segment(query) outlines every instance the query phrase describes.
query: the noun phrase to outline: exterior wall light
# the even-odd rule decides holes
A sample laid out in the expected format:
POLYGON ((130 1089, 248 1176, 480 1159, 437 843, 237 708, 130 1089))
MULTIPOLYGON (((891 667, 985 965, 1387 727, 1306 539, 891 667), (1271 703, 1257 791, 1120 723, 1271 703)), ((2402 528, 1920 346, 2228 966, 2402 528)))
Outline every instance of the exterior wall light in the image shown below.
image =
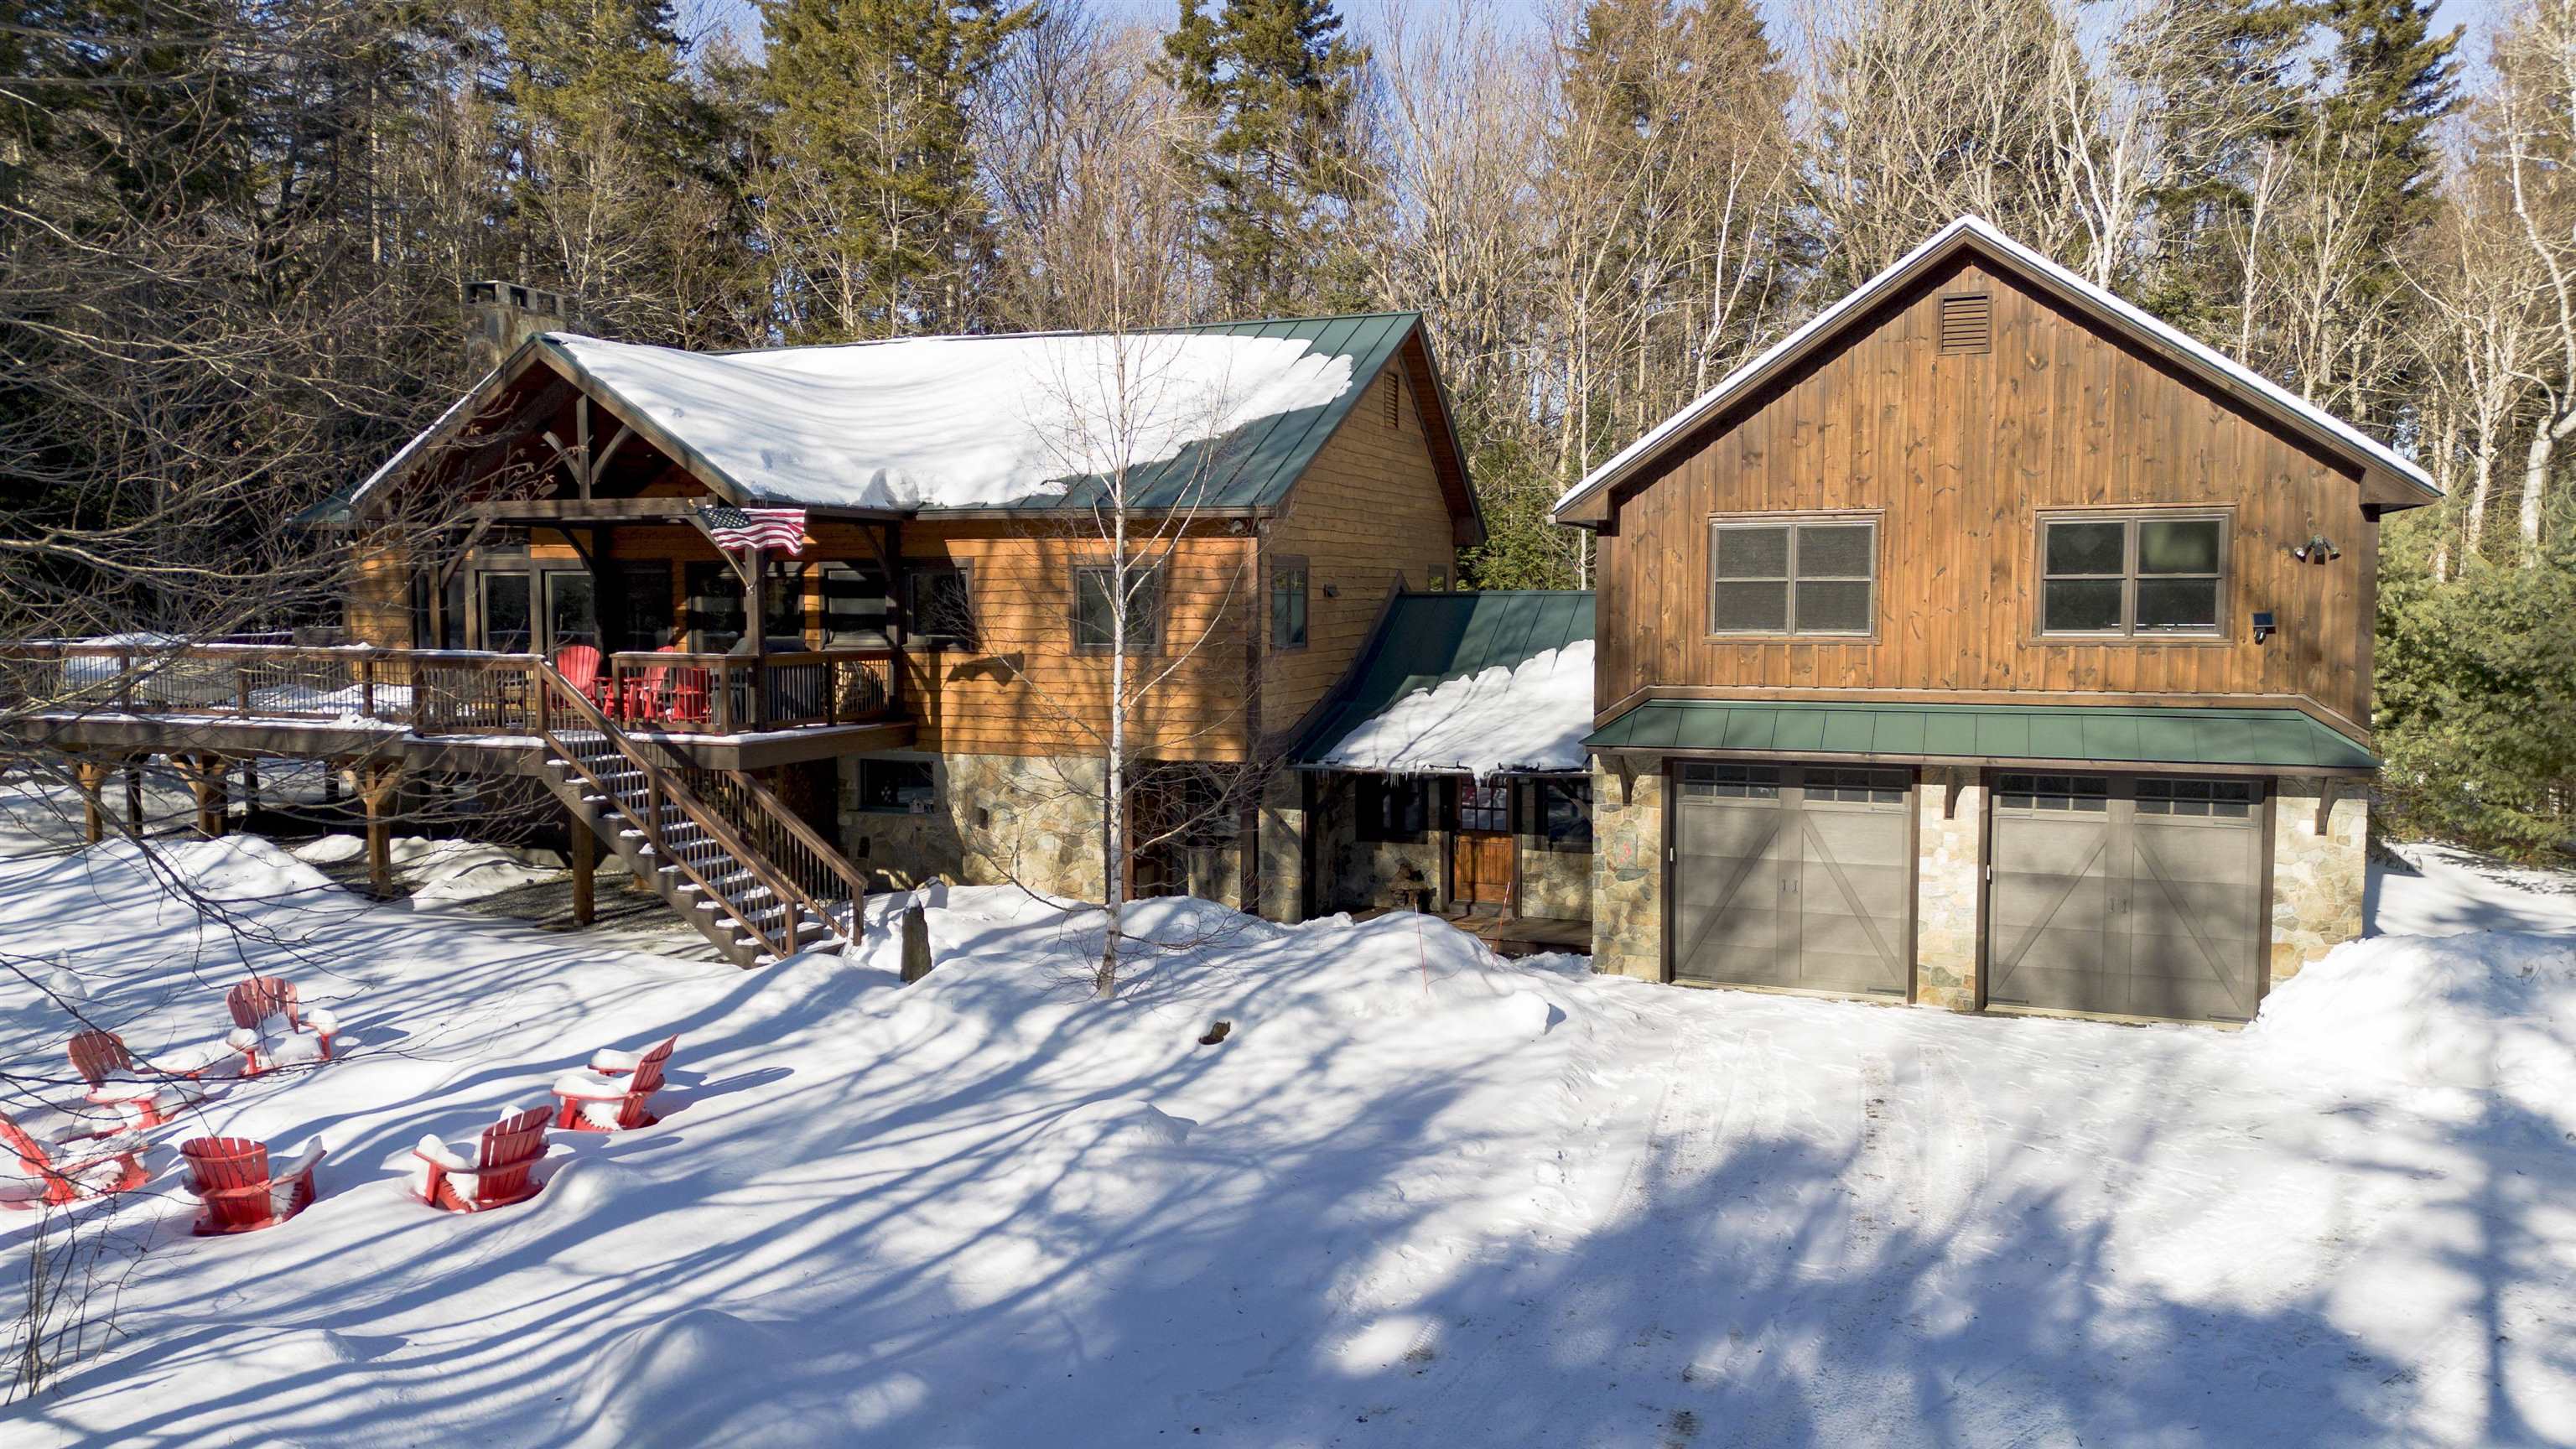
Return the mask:
POLYGON ((2314 534, 2307 542, 2292 549, 2293 557, 2303 562, 2315 565, 2321 565, 2341 557, 2339 550, 2321 534, 2314 534))

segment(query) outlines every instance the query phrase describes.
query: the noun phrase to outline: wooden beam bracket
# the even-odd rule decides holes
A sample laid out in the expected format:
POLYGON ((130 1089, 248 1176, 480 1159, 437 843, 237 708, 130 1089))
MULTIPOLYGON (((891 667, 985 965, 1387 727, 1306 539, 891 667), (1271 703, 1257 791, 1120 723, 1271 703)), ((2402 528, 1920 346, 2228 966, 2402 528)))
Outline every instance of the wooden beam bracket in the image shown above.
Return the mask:
POLYGON ((2321 778, 2318 806, 2315 821, 2315 834, 2321 838, 2327 836, 2330 829, 2331 817, 2341 782, 2335 777, 2330 776, 2321 778))

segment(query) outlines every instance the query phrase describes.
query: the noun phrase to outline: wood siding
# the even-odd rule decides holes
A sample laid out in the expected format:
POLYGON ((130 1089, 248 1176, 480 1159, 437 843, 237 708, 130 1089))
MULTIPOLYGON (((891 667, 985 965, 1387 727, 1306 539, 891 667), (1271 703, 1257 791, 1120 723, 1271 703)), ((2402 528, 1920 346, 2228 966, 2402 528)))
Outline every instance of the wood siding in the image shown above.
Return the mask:
MULTIPOLYGON (((919 724, 918 748, 940 752, 1032 756, 1085 752, 1100 748, 1084 726, 1105 730, 1110 668, 1106 654, 1076 652, 1072 645, 1073 569, 1081 563, 1107 561, 1108 549, 1086 524, 1072 530, 1046 523, 912 523, 903 526, 901 546, 906 564, 947 561, 967 568, 978 636, 975 649, 908 647, 905 708, 919 724)), ((1169 546, 1138 547, 1138 556, 1167 559, 1159 649, 1130 659, 1131 666, 1160 676, 1129 721, 1142 747, 1170 759, 1232 761, 1246 758, 1250 696, 1249 621, 1255 569, 1251 537, 1218 524, 1200 526, 1169 546)), ((826 558, 865 560, 863 540, 838 540, 841 529, 826 524, 816 530, 826 558)))
POLYGON ((1642 694, 1862 692, 1970 698, 2001 694, 2184 700, 2253 696, 2308 703, 2359 733, 2368 723, 2377 526, 2363 517, 2357 479, 2085 321, 1966 260, 1894 299, 1808 366, 1675 450, 1660 476, 1621 491, 1598 555, 1600 642, 1596 703, 1605 716, 1642 694), (2228 511, 2232 565, 2221 594, 2222 638, 2059 641, 2036 636, 2037 516, 2046 510, 2177 505, 2228 511), (1876 510, 1881 517, 1875 638, 1805 640, 1720 639, 1709 634, 1709 521, 1714 514, 1876 510), (1992 297, 1991 351, 1943 354, 1940 297, 1967 292, 1992 297), (2320 532, 2343 551, 2334 564, 2307 566, 2288 551, 2320 532), (2257 609, 2275 613, 2280 632, 2258 645, 2247 622, 2257 609))
POLYGON ((1309 642, 1303 650, 1268 651, 1267 569, 1263 575, 1259 630, 1266 656, 1261 678, 1261 729, 1276 736, 1291 730, 1349 670, 1398 585, 1421 589, 1455 573, 1454 517, 1442 493, 1415 388, 1392 365, 1318 454, 1278 515, 1266 523, 1263 546, 1266 558, 1303 558, 1309 571, 1309 642), (1387 426, 1381 393, 1399 388, 1396 426, 1387 426))

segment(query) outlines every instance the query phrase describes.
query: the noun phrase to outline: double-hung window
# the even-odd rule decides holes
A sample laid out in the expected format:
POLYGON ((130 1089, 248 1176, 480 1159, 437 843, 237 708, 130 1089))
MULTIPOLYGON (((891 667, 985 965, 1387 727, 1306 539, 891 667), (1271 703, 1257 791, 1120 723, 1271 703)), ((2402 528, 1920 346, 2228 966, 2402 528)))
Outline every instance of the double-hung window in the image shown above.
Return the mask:
POLYGON ((2228 544, 2226 516, 2206 514, 2085 514, 2041 518, 2041 586, 2039 634, 2138 637, 2220 635, 2228 544))
POLYGON ((1718 635, 1866 636, 1874 632, 1877 522, 1871 517, 1826 517, 1814 519, 1714 519, 1711 526, 1710 630, 1718 635))

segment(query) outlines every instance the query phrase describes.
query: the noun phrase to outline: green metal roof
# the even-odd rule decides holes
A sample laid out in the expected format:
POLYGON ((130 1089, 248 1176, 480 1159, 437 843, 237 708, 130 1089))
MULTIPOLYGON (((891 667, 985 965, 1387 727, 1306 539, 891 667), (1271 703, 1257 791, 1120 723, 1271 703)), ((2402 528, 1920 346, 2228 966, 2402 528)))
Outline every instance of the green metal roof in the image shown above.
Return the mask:
POLYGON ((1394 597, 1362 655, 1300 741, 1294 757, 1298 763, 1314 763, 1355 728, 1409 694, 1496 667, 1510 669, 1542 653, 1595 638, 1594 595, 1575 591, 1495 591, 1458 593, 1401 593, 1394 597))
POLYGON ((1584 743, 1593 750, 1732 751, 1784 754, 2255 767, 2291 770, 2369 771, 2380 763, 2355 741, 2295 709, 2026 705, 1906 705, 1657 699, 1640 703, 1597 729, 1584 743))

